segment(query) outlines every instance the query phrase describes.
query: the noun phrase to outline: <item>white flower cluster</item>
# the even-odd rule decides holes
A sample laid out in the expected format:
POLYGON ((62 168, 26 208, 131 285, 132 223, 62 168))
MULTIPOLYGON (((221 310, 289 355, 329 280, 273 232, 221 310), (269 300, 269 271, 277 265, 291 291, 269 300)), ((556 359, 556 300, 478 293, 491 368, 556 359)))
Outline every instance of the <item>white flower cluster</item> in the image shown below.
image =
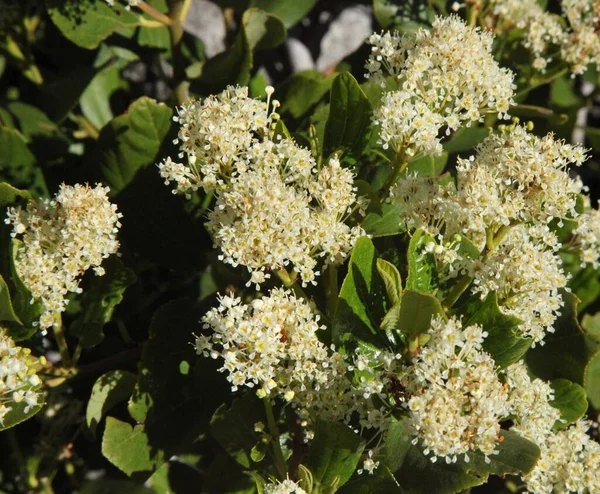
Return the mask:
POLYGON ((67 293, 71 292, 80 293, 79 277, 92 266, 97 276, 103 275, 102 260, 117 251, 119 244, 115 237, 120 224, 116 205, 110 203, 107 194, 109 188, 98 185, 94 188, 84 185, 67 186, 63 184, 53 200, 30 201, 25 209, 18 207, 9 208, 5 223, 14 225, 12 236, 22 240, 16 255, 15 262, 18 274, 32 293, 32 297, 42 302, 44 310, 39 322, 42 330, 55 325, 55 317, 65 310, 67 293))
POLYGON ((555 424, 560 418, 560 411, 549 404, 554 398, 554 392, 551 386, 544 381, 530 377, 524 363, 520 361, 509 366, 504 372, 506 381, 510 388, 509 400, 513 422, 511 429, 518 433, 525 438, 539 445, 543 444, 555 424))
POLYGON ((545 72, 548 63, 552 61, 552 51, 563 44, 566 34, 559 16, 546 11, 536 0, 479 0, 470 2, 480 13, 480 19, 483 25, 498 35, 514 37, 515 30, 519 30, 520 37, 523 38, 522 44, 531 54, 533 59, 532 64, 533 68, 541 72, 545 72))
POLYGON ((509 401, 512 409, 513 424, 512 429, 538 445, 541 450, 541 455, 533 470, 523 477, 528 491, 534 494, 550 494, 556 492, 572 492, 582 494, 591 494, 597 492, 600 485, 600 444, 592 439, 586 432, 591 425, 589 421, 580 419, 568 428, 555 432, 553 428, 556 422, 560 420, 560 412, 548 403, 555 398, 551 386, 538 379, 531 379, 524 364, 520 362, 509 367, 506 371, 507 382, 511 388, 509 401))
POLYGON ((511 229, 501 244, 473 269, 474 273, 472 292, 480 295, 483 300, 491 292, 496 292, 500 306, 505 313, 518 317, 522 322, 519 327, 523 336, 532 338, 534 344, 542 342, 547 332, 554 332, 553 325, 563 303, 559 290, 566 287, 567 277, 562 270, 560 257, 530 234, 531 228, 519 225, 511 229))
POLYGON ((491 356, 482 350, 482 343, 487 334, 481 327, 474 325, 463 329, 458 319, 445 320, 438 318, 432 320, 430 332, 431 339, 414 360, 414 365, 409 372, 409 390, 412 394, 407 404, 410 411, 410 421, 415 444, 420 443, 426 455, 430 455, 433 462, 442 457, 448 463, 454 462, 463 454, 465 461, 469 461, 468 452, 476 450, 481 451, 489 462, 489 456, 496 453, 500 434, 500 421, 509 415, 508 392, 500 381, 495 369, 495 364, 491 356))
POLYGON ((534 494, 550 494, 558 492, 585 494, 593 494, 598 492, 600 488, 600 444, 592 439, 587 432, 591 425, 589 421, 581 419, 568 428, 555 433, 549 433, 544 443, 540 444, 541 455, 534 469, 524 478, 528 491, 534 494))
POLYGON ((42 382, 32 367, 34 360, 29 357, 29 350, 16 346, 13 340, 6 333, 5 329, 0 326, 0 425, 3 425, 3 421, 14 405, 24 402, 26 405, 23 410, 24 415, 28 413, 31 408, 39 405, 42 394, 36 390, 42 382))
POLYGON ((591 264, 594 268, 599 268, 600 252, 600 210, 592 208, 590 198, 584 195, 583 197, 584 203, 584 209, 581 215, 577 219, 578 224, 573 233, 571 244, 581 258, 581 267, 591 264))
MULTIPOLYGON (((319 167, 307 149, 298 146, 293 140, 274 136, 272 126, 278 114, 268 112, 269 104, 248 97, 247 88, 229 87, 218 96, 209 98, 202 103, 193 102, 180 109, 176 120, 180 123, 179 138, 181 158, 187 157, 187 164, 173 162, 170 157, 158 166, 165 183, 176 182, 175 192, 188 194, 201 188, 216 195, 216 204, 208 216, 208 228, 222 253, 220 259, 229 264, 246 266, 252 275, 250 282, 259 285, 270 276, 269 272, 292 264, 303 285, 314 282, 318 274, 317 259, 323 257, 325 265, 341 263, 363 231, 358 227, 351 228, 343 223, 354 207, 364 207, 364 202, 357 199, 351 170, 342 167, 335 157, 319 167)), ((273 101, 273 109, 279 105, 273 101)))
POLYGON ((386 149, 389 145, 397 152, 401 150, 408 156, 419 154, 441 154, 442 148, 439 136, 441 130, 445 128, 447 135, 461 127, 483 119, 485 113, 497 113, 504 118, 513 101, 514 75, 507 69, 500 68, 492 55, 492 35, 468 26, 456 16, 436 17, 431 30, 422 29, 414 36, 401 36, 397 34, 373 34, 369 40, 372 46, 372 52, 366 64, 367 74, 385 86, 387 76, 393 76, 398 89, 385 93, 374 115, 374 123, 380 126, 380 141, 386 149))
POLYGON ((308 494, 298 484, 288 478, 281 482, 271 482, 264 486, 264 494, 308 494))
POLYGON ((471 291, 484 298, 491 292, 496 292, 502 310, 521 319, 520 330, 535 343, 542 342, 546 332, 550 330, 563 303, 558 290, 566 286, 568 278, 563 271, 557 251, 563 246, 548 225, 553 220, 575 219, 579 225, 574 238, 578 248, 586 253, 586 262, 597 262, 600 249, 595 232, 598 228, 596 211, 589 209, 581 217, 576 209, 577 197, 584 189, 581 180, 569 177, 568 166, 579 166, 586 158, 584 149, 554 139, 552 135, 541 138, 534 136, 521 126, 511 126, 509 130, 490 135, 477 149, 477 154, 467 159, 458 159, 456 184, 442 185, 433 179, 410 176, 399 181, 391 192, 391 199, 402 209, 401 220, 409 229, 421 228, 434 237, 434 242, 423 246, 424 252, 434 255, 445 281, 464 274, 474 279, 471 291), (470 258, 459 251, 463 235, 482 253, 476 259, 470 258))
POLYGON ((572 74, 582 74, 590 63, 600 64, 600 35, 598 32, 598 22, 600 18, 600 1, 596 0, 562 0, 561 3, 563 12, 569 22, 571 30, 568 33, 562 46, 561 53, 564 60, 571 65, 572 74))
POLYGON ((344 417, 348 411, 336 396, 343 394, 349 385, 345 375, 347 367, 342 356, 319 341, 316 333, 324 327, 319 325, 319 317, 305 300, 296 298, 292 293, 283 289, 273 289, 268 296, 253 300, 249 305, 242 304, 240 299, 227 296, 221 297, 219 307, 211 309, 202 319, 204 329, 213 331, 210 336, 199 335, 196 339, 196 352, 206 357, 223 358, 224 363, 220 370, 227 373, 234 392, 241 386, 253 387, 258 386, 262 396, 276 394, 304 410, 318 409, 318 416, 344 417), (326 393, 330 399, 324 399, 326 393))

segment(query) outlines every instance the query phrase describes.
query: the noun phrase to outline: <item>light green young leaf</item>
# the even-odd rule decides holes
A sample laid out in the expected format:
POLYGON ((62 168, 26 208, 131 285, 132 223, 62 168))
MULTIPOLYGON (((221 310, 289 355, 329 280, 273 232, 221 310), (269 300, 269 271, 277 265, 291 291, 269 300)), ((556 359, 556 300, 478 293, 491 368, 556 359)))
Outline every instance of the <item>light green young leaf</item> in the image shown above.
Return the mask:
POLYGON ((401 276, 397 268, 391 263, 379 257, 376 262, 377 271, 384 282, 388 298, 392 305, 399 303, 402 295, 402 285, 401 276))
POLYGON ((435 260, 432 255, 425 252, 424 248, 427 243, 433 241, 433 238, 422 230, 417 230, 414 234, 410 241, 407 253, 408 269, 408 275, 405 288, 417 290, 427 293, 432 293, 437 289, 435 260))

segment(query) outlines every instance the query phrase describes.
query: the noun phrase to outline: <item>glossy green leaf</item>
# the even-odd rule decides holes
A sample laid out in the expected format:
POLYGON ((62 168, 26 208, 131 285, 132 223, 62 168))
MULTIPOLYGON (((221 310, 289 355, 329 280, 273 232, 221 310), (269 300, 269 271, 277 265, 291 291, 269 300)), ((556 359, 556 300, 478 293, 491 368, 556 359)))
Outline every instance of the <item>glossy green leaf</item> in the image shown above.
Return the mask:
POLYGON ((97 148, 99 170, 106 184, 109 185, 113 194, 120 192, 133 180, 137 172, 142 168, 155 165, 160 147, 171 126, 172 109, 145 96, 132 103, 126 113, 115 118, 101 130, 97 148))
POLYGON ((414 176, 415 174, 421 177, 435 177, 440 175, 444 170, 448 160, 448 152, 444 152, 439 156, 425 156, 409 162, 402 176, 407 176, 409 175, 414 176))
POLYGON ((420 334, 425 333, 431 328, 431 320, 436 316, 446 317, 440 303, 433 295, 410 289, 406 289, 403 293, 397 327, 401 331, 406 335, 408 339, 412 339, 420 334))
POLYGON ((348 266, 348 273, 341 286, 337 308, 333 324, 333 336, 334 342, 339 342, 354 338, 364 341, 374 342, 378 341, 382 342, 379 324, 387 311, 385 304, 385 286, 377 271, 377 255, 372 241, 367 237, 361 237, 355 244, 348 266))
POLYGON ((482 326, 488 334, 483 343, 484 348, 494 359, 497 365, 503 368, 521 359, 531 345, 531 339, 521 337, 519 330, 520 320, 516 317, 504 314, 498 305, 496 292, 492 292, 484 301, 476 300, 468 307, 467 316, 464 321, 465 326, 477 324, 482 326))
POLYGON ((102 453, 105 458, 127 475, 131 476, 135 474, 148 476, 166 460, 165 456, 163 451, 152 446, 144 425, 138 425, 134 426, 110 416, 106 418, 106 425, 102 440, 102 453))
POLYGON ((130 396, 137 380, 137 376, 129 372, 120 370, 112 370, 99 377, 93 385, 91 395, 87 405, 86 414, 86 424, 93 435, 95 435, 97 427, 102 419, 113 407, 119 403, 127 400, 130 396))
POLYGON ((316 485, 321 486, 322 492, 329 492, 328 488, 333 485, 341 486, 347 482, 356 469, 365 446, 364 441, 351 428, 339 422, 319 421, 316 427, 315 436, 311 443, 308 456, 304 462, 313 474, 313 479, 316 485))
POLYGON ((260 436, 254 429, 254 425, 258 422, 266 423, 264 407, 260 400, 252 393, 248 393, 242 398, 235 400, 230 408, 224 405, 218 408, 211 421, 211 434, 228 453, 241 465, 246 468, 250 468, 253 463, 252 452, 260 436))
MULTIPOLYGON (((42 392, 38 398, 38 404, 28 408, 28 403, 24 400, 18 403, 14 402, 10 403, 10 409, 3 418, 2 423, 0 423, 0 432, 11 428, 31 418, 41 411, 45 404, 46 395, 42 392)), ((21 389, 25 392, 30 391, 40 392, 42 384, 41 383, 36 386, 28 386, 21 389)))
POLYGON ((94 77, 81 96, 80 103, 83 115, 98 129, 109 123, 113 116, 110 99, 113 94, 120 89, 127 89, 127 84, 121 77, 119 67, 113 66, 101 71, 94 77))
POLYGON ((46 0, 46 6, 51 19, 67 39, 81 47, 89 49, 96 49, 103 40, 119 29, 138 26, 138 17, 132 11, 128 11, 116 1, 113 8, 103 1, 83 0, 46 0))
POLYGON ((551 103, 563 108, 575 107, 580 107, 583 103, 581 96, 576 93, 574 89, 574 79, 568 76, 563 76, 553 81, 550 85, 550 99, 551 103))
POLYGON ((8 286, 4 280, 3 276, 0 276, 0 321, 10 321, 22 324, 18 316, 15 312, 12 303, 8 286))
POLYGON ((326 77, 318 71, 312 70, 308 70, 294 74, 282 84, 278 91, 277 96, 281 103, 281 114, 288 114, 294 118, 298 118, 304 115, 324 97, 330 89, 333 81, 333 77, 326 77))
POLYGON ((584 415, 588 408, 588 404, 585 391, 581 386, 566 379, 556 379, 550 383, 554 391, 554 399, 549 403, 560 411, 562 421, 558 421, 555 425, 556 428, 564 428, 576 421, 584 415))
POLYGON ((0 181, 7 181, 12 185, 21 189, 27 189, 37 196, 47 195, 47 189, 43 173, 40 167, 37 166, 37 161, 35 156, 29 148, 26 139, 18 130, 5 127, 0 127, 0 181))
POLYGON ((192 333, 197 327, 201 314, 194 304, 184 299, 178 299, 165 304, 156 311, 150 324, 149 337, 142 354, 139 376, 128 404, 128 410, 131 416, 138 424, 132 428, 130 424, 119 422, 108 416, 103 441, 103 452, 110 462, 128 474, 145 481, 152 472, 171 456, 189 452, 195 440, 202 430, 206 429, 211 411, 215 409, 214 399, 220 400, 219 383, 213 387, 213 396, 205 398, 200 391, 204 378, 215 379, 214 372, 208 374, 203 371, 202 362, 195 365, 193 372, 182 372, 182 362, 194 363, 198 361, 192 346, 193 338, 192 333), (140 449, 134 454, 120 454, 116 448, 109 448, 105 445, 115 445, 124 440, 120 433, 131 435, 131 450, 140 449), (111 430, 110 421, 116 432, 111 430))
POLYGON ((500 433, 503 439, 497 444, 498 454, 488 456, 490 463, 485 461, 485 456, 479 451, 474 451, 469 453, 469 463, 462 461, 463 468, 472 473, 482 476, 488 474, 500 476, 526 474, 530 472, 534 467, 540 455, 540 448, 532 442, 522 437, 516 432, 503 429, 500 433))
POLYGON ((592 357, 599 349, 599 344, 586 335, 580 326, 577 318, 578 300, 572 293, 562 292, 564 305, 554 325, 555 332, 546 334, 543 346, 538 345, 527 353, 527 363, 530 369, 536 376, 546 380, 551 380, 559 378, 564 378, 583 386, 586 373, 586 368, 592 357))
POLYGON ((287 34, 286 28, 278 17, 255 7, 246 11, 243 16, 242 20, 249 46, 251 50, 263 50, 275 48, 286 40, 287 34))
POLYGON ((90 348, 100 343, 104 339, 103 326, 110 321, 116 306, 122 301, 125 290, 136 281, 135 273, 123 264, 118 257, 112 256, 101 265, 106 271, 103 276, 95 277, 85 291, 81 301, 82 307, 82 314, 70 325, 70 332, 80 340, 80 344, 85 348, 90 348))
POLYGON ((369 101, 354 77, 349 72, 340 73, 334 80, 331 88, 330 109, 329 116, 326 123, 324 137, 323 154, 326 158, 336 151, 341 151, 347 157, 357 160, 368 143, 370 138, 371 114, 371 106, 369 101))
POLYGON ((22 340, 27 338, 39 331, 38 321, 43 311, 43 307, 42 303, 38 301, 32 302, 32 296, 31 292, 23 282, 18 274, 14 259, 21 243, 19 240, 13 239, 9 245, 8 254, 8 266, 10 273, 9 278, 4 279, 10 287, 12 305, 15 312, 19 316, 20 323, 10 322, 5 323, 9 335, 15 340, 22 340))
POLYGON ((455 132, 450 139, 443 144, 445 151, 450 154, 463 152, 472 150, 489 135, 489 129, 484 127, 473 126, 469 127, 464 127, 455 132))
POLYGON ((296 0, 250 0, 249 6, 258 8, 275 15, 281 19, 287 28, 291 27, 305 17, 315 5, 317 0, 304 0, 300 2, 296 0))
POLYGON ((590 403, 596 410, 600 410, 600 349, 590 357, 584 370, 584 387, 590 403))

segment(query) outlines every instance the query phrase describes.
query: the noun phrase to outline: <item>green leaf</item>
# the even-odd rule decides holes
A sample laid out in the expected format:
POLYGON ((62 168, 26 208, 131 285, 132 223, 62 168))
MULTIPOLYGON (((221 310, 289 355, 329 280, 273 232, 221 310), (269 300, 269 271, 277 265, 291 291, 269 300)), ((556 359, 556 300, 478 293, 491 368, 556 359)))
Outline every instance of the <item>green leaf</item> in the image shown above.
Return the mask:
POLYGON ((574 91, 574 78, 566 76, 553 80, 550 86, 550 100, 552 104, 563 108, 576 107, 581 107, 583 104, 583 99, 574 91))
POLYGON ((522 322, 516 317, 504 314, 499 307, 496 293, 492 291, 484 301, 476 300, 467 308, 467 316, 464 322, 465 326, 479 324, 488 334, 483 343, 484 350, 493 357, 497 365, 503 368, 521 359, 531 345, 531 339, 521 337, 518 327, 522 322))
POLYGON ((304 18, 315 5, 317 0, 305 0, 301 2, 294 0, 250 0, 249 7, 256 7, 275 15, 282 20, 286 28, 289 28, 304 18))
POLYGON ((67 71, 61 72, 59 76, 50 82, 40 87, 43 93, 44 101, 43 107, 50 117, 56 122, 60 123, 65 119, 77 104, 82 94, 97 72, 97 68, 91 63, 88 65, 78 66, 67 71))
POLYGON ((29 148, 25 138, 18 130, 5 127, 0 127, 0 181, 7 181, 16 187, 29 190, 37 196, 47 195, 47 189, 42 170, 36 164, 36 158, 29 148))
POLYGON ((433 238, 422 230, 417 230, 414 234, 410 241, 407 253, 408 269, 408 275, 405 288, 417 290, 427 293, 433 293, 437 289, 435 261, 432 255, 425 252, 424 248, 427 243, 433 242, 433 238))
POLYGON ((4 279, 0 274, 0 321, 10 321, 18 323, 19 325, 22 324, 18 316, 15 312, 12 303, 8 287, 4 279))
MULTIPOLYGON (((4 417, 2 422, 0 425, 0 432, 11 428, 29 419, 41 411, 45 404, 45 396, 42 392, 38 400, 38 404, 29 408, 26 413, 25 410, 28 406, 25 399, 18 403, 14 402, 10 404, 10 409, 4 417)), ((30 390, 39 393, 42 385, 40 381, 40 384, 33 386, 29 385, 21 389, 25 392, 30 390)))
POLYGON ((599 346, 595 341, 584 333, 579 324, 577 317, 578 300, 576 296, 568 292, 562 292, 564 305, 554 325, 555 332, 546 334, 543 346, 537 346, 527 353, 527 363, 532 373, 541 378, 548 381, 559 378, 564 378, 584 386, 587 365, 598 350, 599 346))
POLYGON ((138 25, 138 18, 132 11, 128 11, 116 1, 113 8, 103 1, 81 0, 46 0, 46 7, 51 19, 67 39, 79 46, 88 49, 96 49, 100 43, 116 31, 123 28, 134 27, 138 25))
POLYGON ((405 231, 405 227, 401 222, 399 218, 402 211, 398 206, 394 204, 385 203, 381 205, 381 215, 377 212, 369 212, 361 224, 361 225, 365 232, 373 238, 389 236, 393 236, 405 231))
POLYGON ((229 409, 225 404, 217 409, 211 421, 211 434, 228 453, 241 465, 246 468, 250 468, 253 462, 252 451, 259 439, 259 435, 255 432, 254 427, 257 422, 267 423, 263 405, 254 393, 248 393, 241 398, 235 400, 229 409))
POLYGON ((97 146, 98 161, 99 169, 105 181, 111 188, 113 194, 120 192, 133 180, 137 172, 142 168, 155 164, 161 145, 171 126, 172 109, 145 96, 132 103, 126 113, 115 118, 101 130, 97 146))
MULTIPOLYGON (((198 362, 192 344, 194 331, 202 314, 194 304, 184 299, 167 302, 155 312, 150 325, 149 338, 143 351, 138 380, 128 404, 130 416, 139 423, 132 430, 129 424, 119 423, 119 430, 128 429, 130 435, 137 436, 132 447, 146 448, 146 452, 140 454, 141 462, 133 465, 128 455, 118 455, 114 450, 106 457, 119 469, 143 481, 165 460, 173 456, 190 452, 194 442, 200 433, 207 428, 210 414, 222 397, 221 384, 216 378, 216 373, 205 368, 204 360, 195 365, 193 372, 181 372, 185 367, 182 362, 198 362), (208 389, 205 379, 214 380, 209 397, 201 391, 208 389)), ((107 436, 114 442, 107 418, 104 442, 108 441, 107 436)))
POLYGON ((8 254, 8 261, 10 273, 7 283, 10 289, 13 309, 20 319, 20 323, 12 322, 6 322, 5 325, 8 329, 8 333, 15 341, 26 339, 37 332, 39 328, 37 324, 43 311, 43 307, 42 303, 38 301, 32 302, 32 296, 31 292, 23 282, 18 274, 14 261, 18 249, 21 244, 19 240, 13 239, 9 245, 8 254))
POLYGON ((439 156, 424 156, 415 160, 410 161, 403 173, 402 176, 415 175, 415 174, 421 177, 435 177, 440 175, 444 170, 448 160, 448 152, 444 152, 439 156))
POLYGON ((322 487, 325 493, 333 485, 341 486, 347 482, 354 472, 358 464, 365 446, 364 441, 347 426, 339 422, 319 421, 316 427, 314 439, 311 443, 309 453, 305 463, 312 473, 315 484, 322 487))
POLYGON ((455 464, 447 464, 443 462, 432 463, 430 458, 425 456, 418 447, 413 445, 407 427, 407 418, 394 423, 387 433, 384 451, 386 464, 395 474, 396 478, 402 487, 412 493, 456 493, 485 482, 488 475, 527 474, 534 466, 540 454, 539 447, 511 431, 501 431, 504 440, 498 444, 499 454, 489 456, 490 463, 485 462, 485 456, 479 451, 469 452, 469 462, 465 462, 461 456, 455 464))
POLYGON ((296 73, 285 81, 278 92, 278 98, 281 102, 281 114, 287 113, 294 118, 299 118, 305 114, 325 96, 332 86, 333 78, 327 77, 315 70, 308 70, 296 73))
POLYGON ((600 343, 600 312, 593 315, 588 314, 584 314, 581 323, 582 328, 586 333, 588 337, 597 342, 600 343))
POLYGON ((588 404, 586 397, 586 392, 581 386, 566 379, 556 379, 550 383, 554 391, 554 399, 549 403, 560 411, 562 421, 557 421, 555 428, 562 429, 573 423, 583 416, 587 412, 588 404))
POLYGON ((579 298, 579 311, 582 311, 596 300, 600 295, 600 269, 599 269, 589 265, 586 268, 575 271, 568 283, 568 285, 574 295, 579 298))
POLYGON ((392 471, 396 471, 400 469, 412 445, 412 439, 409 434, 407 425, 408 419, 404 418, 400 420, 392 423, 386 433, 384 449, 385 460, 384 461, 386 466, 392 471))
POLYGON ((127 84, 121 77, 119 68, 116 66, 112 66, 100 72, 94 77, 81 96, 80 100, 81 110, 84 116, 98 129, 109 123, 113 116, 110 100, 112 95, 120 89, 127 89, 127 84))
POLYGON ((600 349, 590 357, 584 371, 584 386, 589 400, 591 404, 596 410, 600 410, 600 349))
POLYGON ((469 127, 464 127, 455 132, 451 138, 451 139, 444 143, 444 148, 446 152, 450 154, 463 152, 472 150, 488 136, 489 132, 489 128, 474 126, 469 127))
POLYGON ((82 314, 72 324, 69 329, 72 334, 80 340, 81 345, 85 348, 90 348, 100 343, 104 339, 103 326, 110 321, 117 305, 122 301, 125 290, 136 281, 135 273, 123 264, 118 257, 112 256, 103 263, 105 275, 94 277, 89 287, 85 291, 81 301, 82 307, 82 314))
POLYGON ((244 13, 242 20, 249 46, 251 50, 266 50, 274 48, 284 42, 287 37, 287 31, 280 19, 276 16, 257 8, 251 8, 244 13))
POLYGON ((354 77, 348 71, 337 75, 332 84, 329 116, 325 128, 323 148, 323 156, 328 157, 334 152, 339 150, 343 152, 345 156, 357 161, 370 139, 371 104, 354 77))
POLYGON ((471 474, 465 470, 460 463, 448 464, 442 462, 432 463, 430 458, 426 456, 415 446, 411 444, 407 452, 402 466, 393 473, 401 487, 413 494, 455 494, 486 482, 486 477, 479 477, 471 474))
POLYGON ((512 475, 521 475, 529 473, 534 467, 540 455, 540 448, 532 442, 522 437, 514 431, 502 430, 500 433, 504 439, 497 444, 498 454, 488 456, 490 463, 485 462, 485 456, 479 451, 474 451, 469 453, 469 462, 467 463, 462 460, 460 462, 465 469, 480 476, 490 474, 499 476, 512 475))
POLYGON ((379 322, 383 319, 386 311, 385 303, 385 287, 377 271, 377 255, 372 241, 367 237, 359 237, 353 249, 348 266, 348 273, 341 286, 337 308, 334 319, 332 332, 334 342, 338 343, 353 337, 363 341, 372 342, 380 340, 379 322))
POLYGON ((97 427, 102 419, 115 405, 128 399, 133 391, 137 379, 136 375, 126 371, 116 370, 112 370, 102 375, 93 385, 91 395, 87 405, 86 416, 86 424, 94 437, 97 427))
POLYGON ((129 476, 140 473, 148 476, 166 460, 163 450, 153 448, 144 425, 138 425, 134 426, 110 416, 106 420, 106 424, 101 446, 102 452, 106 459, 129 476))
POLYGON ((401 276, 397 268, 391 263, 379 257, 376 262, 377 270, 385 285, 387 295, 392 305, 399 303, 402 295, 402 285, 401 276))
POLYGON ((429 294, 410 289, 406 289, 403 293, 397 327, 401 331, 411 340, 420 334, 425 333, 431 328, 431 321, 434 316, 439 315, 445 318, 443 309, 439 301, 433 296, 429 294))

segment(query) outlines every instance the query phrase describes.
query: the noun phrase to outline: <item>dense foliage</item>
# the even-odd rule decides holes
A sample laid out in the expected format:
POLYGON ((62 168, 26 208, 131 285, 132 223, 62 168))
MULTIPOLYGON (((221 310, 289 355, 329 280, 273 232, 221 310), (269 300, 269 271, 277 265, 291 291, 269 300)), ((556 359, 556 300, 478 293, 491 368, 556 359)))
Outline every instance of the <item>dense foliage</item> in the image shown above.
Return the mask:
POLYGON ((600 213, 597 208, 600 76, 600 0, 467 0, 379 0, 330 4, 313 0, 216 0, 212 5, 225 27, 225 49, 216 54, 198 37, 189 20, 211 4, 189 0, 0 0, 0 492, 329 493, 600 492, 600 311, 600 213), (287 71, 289 39, 311 39, 325 22, 357 3, 371 17, 374 31, 357 50, 324 70, 287 71))

